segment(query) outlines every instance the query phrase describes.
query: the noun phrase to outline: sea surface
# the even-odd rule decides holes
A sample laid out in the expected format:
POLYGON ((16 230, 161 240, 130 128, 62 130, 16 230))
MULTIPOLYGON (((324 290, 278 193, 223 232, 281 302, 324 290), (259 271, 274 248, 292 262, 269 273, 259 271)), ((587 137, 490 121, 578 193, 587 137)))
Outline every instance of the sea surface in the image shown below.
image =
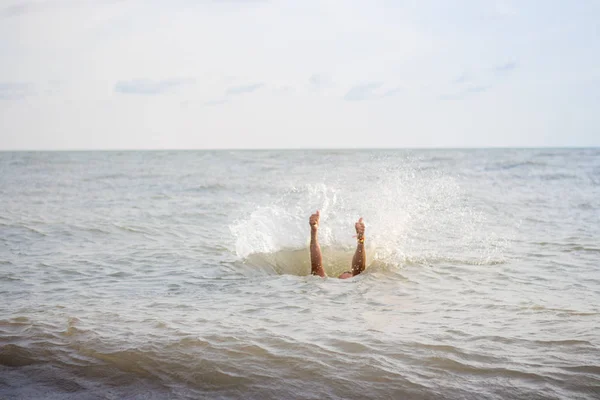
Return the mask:
POLYGON ((0 152, 0 399, 600 399, 600 149, 484 149, 480 150, 387 150, 36 152, 0 152), (328 278, 310 276, 308 217, 318 209, 321 213, 321 243, 328 278), (366 221, 367 271, 356 277, 341 281, 334 276, 349 269, 355 243, 354 222, 361 216, 366 221))

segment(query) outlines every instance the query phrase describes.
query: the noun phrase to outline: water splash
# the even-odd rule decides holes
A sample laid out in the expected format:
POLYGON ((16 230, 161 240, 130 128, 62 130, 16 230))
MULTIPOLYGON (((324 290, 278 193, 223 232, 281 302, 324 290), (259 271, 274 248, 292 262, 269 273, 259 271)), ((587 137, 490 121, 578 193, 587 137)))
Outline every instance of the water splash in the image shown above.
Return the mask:
POLYGON ((237 255, 249 265, 270 269, 277 273, 307 274, 310 270, 308 249, 309 235, 308 216, 317 209, 321 211, 320 238, 326 271, 330 274, 348 270, 355 245, 354 224, 359 217, 364 217, 367 227, 367 245, 368 263, 383 269, 398 268, 408 263, 431 264, 439 263, 494 264, 501 262, 505 242, 487 227, 485 214, 474 206, 466 190, 460 187, 456 178, 432 169, 415 168, 416 163, 408 159, 391 160, 387 158, 375 160, 359 169, 345 168, 343 174, 333 171, 326 173, 319 183, 291 186, 271 204, 258 207, 245 219, 237 222, 230 227, 235 238, 237 255))

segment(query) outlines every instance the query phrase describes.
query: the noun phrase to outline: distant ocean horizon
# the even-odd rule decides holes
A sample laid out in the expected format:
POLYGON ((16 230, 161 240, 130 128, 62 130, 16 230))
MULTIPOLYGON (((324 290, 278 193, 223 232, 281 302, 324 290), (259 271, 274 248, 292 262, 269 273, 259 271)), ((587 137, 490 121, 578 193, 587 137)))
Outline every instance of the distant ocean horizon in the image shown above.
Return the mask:
POLYGON ((0 399, 186 398, 257 399, 362 399, 366 398, 453 399, 596 399, 600 392, 600 147, 309 149, 214 149, 0 150, 0 399), (366 224, 367 270, 347 281, 333 278, 348 269, 355 244, 354 222, 361 216, 366 224), (320 239, 327 278, 310 276, 308 217, 318 209, 321 214, 320 239))
POLYGON ((546 150, 567 150, 590 149, 599 149, 600 145, 580 146, 574 146, 567 145, 563 146, 496 146, 456 147, 307 147, 289 148, 285 147, 263 148, 191 148, 100 148, 96 149, 90 148, 75 148, 29 149, 25 148, 11 149, 0 149, 0 152, 108 152, 125 151, 129 152, 144 151, 245 151, 328 151, 332 150, 371 151, 424 151, 447 150, 546 150))

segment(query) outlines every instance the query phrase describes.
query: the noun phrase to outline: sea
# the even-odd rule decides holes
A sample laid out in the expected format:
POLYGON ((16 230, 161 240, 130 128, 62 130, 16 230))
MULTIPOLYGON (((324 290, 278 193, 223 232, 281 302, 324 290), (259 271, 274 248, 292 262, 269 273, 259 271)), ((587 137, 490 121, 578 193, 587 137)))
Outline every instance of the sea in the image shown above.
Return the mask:
POLYGON ((326 150, 0 152, 0 399, 600 399, 600 148, 544 149, 326 150), (310 275, 308 217, 318 209, 321 215, 320 238, 327 278, 310 275), (361 216, 366 223, 367 270, 349 280, 335 278, 349 268, 356 243, 354 224, 361 216))

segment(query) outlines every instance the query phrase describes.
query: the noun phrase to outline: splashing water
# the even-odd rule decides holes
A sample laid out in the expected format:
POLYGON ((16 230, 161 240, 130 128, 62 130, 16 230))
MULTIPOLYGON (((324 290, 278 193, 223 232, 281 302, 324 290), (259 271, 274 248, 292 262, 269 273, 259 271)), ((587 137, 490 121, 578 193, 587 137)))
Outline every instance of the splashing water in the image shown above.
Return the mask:
POLYGON ((323 253, 323 259, 327 273, 334 276, 349 269, 355 244, 354 224, 359 217, 364 217, 367 227, 367 263, 371 270, 392 270, 411 263, 429 265, 441 262, 475 264, 494 264, 502 262, 502 252, 505 241, 487 229, 485 215, 473 206, 455 178, 431 169, 417 169, 411 160, 404 159, 391 168, 389 159, 371 162, 367 170, 357 169, 340 176, 327 172, 320 183, 291 186, 269 205, 259 206, 245 219, 237 222, 230 227, 236 239, 235 249, 238 256, 249 266, 281 274, 307 275, 310 270, 308 243, 309 239, 308 216, 317 210, 322 211, 319 238, 323 253))

